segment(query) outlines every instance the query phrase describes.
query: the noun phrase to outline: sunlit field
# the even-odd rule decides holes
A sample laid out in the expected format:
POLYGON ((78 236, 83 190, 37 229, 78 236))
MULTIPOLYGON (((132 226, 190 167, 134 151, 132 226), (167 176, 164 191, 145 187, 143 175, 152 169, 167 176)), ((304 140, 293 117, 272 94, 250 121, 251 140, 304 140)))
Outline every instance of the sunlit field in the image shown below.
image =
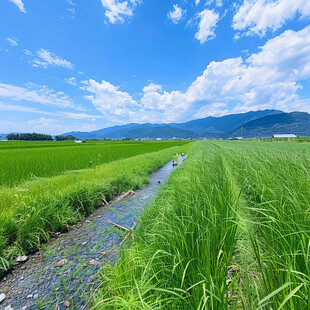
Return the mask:
POLYGON ((187 141, 163 142, 95 142, 78 145, 73 143, 51 142, 28 143, 22 142, 5 142, 0 152, 2 186, 0 190, 0 267, 3 271, 9 268, 13 258, 19 255, 39 248, 42 242, 47 242, 53 232, 64 230, 70 225, 82 219, 85 215, 89 214, 100 204, 102 198, 109 200, 124 191, 137 188, 148 182, 147 176, 172 159, 175 154, 185 151, 190 145, 187 141))
POLYGON ((174 172, 151 207, 145 211, 140 221, 139 231, 135 235, 135 241, 121 250, 121 256, 115 267, 104 266, 100 275, 102 286, 92 305, 97 309, 295 309, 310 309, 310 148, 308 144, 229 141, 196 142, 191 146, 188 157, 182 166, 174 172))
POLYGON ((0 142, 0 186, 7 187, 19 184, 22 182, 40 177, 48 177, 57 175, 57 174, 71 170, 76 170, 94 167, 101 164, 142 154, 159 151, 173 146, 184 145, 188 141, 165 141, 161 142, 141 141, 87 141, 87 143, 79 144, 73 142, 49 141, 36 142, 26 141, 9 141, 7 142, 0 142))

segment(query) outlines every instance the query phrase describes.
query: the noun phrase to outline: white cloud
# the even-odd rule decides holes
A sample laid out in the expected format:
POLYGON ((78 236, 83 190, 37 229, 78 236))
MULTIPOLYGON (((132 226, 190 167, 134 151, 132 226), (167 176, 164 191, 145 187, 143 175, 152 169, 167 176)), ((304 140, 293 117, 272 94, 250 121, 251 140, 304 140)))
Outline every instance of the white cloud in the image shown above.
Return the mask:
POLYGON ((39 128, 48 128, 52 125, 58 121, 55 119, 49 119, 45 118, 41 117, 43 118, 31 120, 27 121, 28 124, 37 125, 39 125, 39 128))
POLYGON ((64 80, 69 84, 73 86, 76 86, 77 84, 76 78, 74 77, 70 77, 72 78, 66 79, 64 80))
POLYGON ((12 2, 18 7, 21 12, 26 13, 26 10, 22 1, 23 0, 9 0, 12 2))
POLYGON ((223 5, 222 0, 208 0, 205 4, 206 6, 210 6, 214 4, 216 7, 222 7, 223 5))
POLYGON ((56 92, 52 89, 51 89, 46 86, 37 85, 30 83, 27 84, 26 87, 22 87, 9 84, 0 83, 0 98, 6 98, 11 100, 18 101, 22 100, 37 103, 52 105, 61 107, 65 108, 69 107, 74 108, 78 108, 74 104, 72 99, 68 96, 61 92, 56 92))
POLYGON ((88 96, 87 95, 87 99, 91 100, 96 109, 102 113, 109 121, 113 122, 121 122, 128 119, 134 110, 138 109, 138 104, 128 93, 120 91, 119 88, 103 80, 101 84, 91 79, 90 79, 84 89, 90 92, 92 94, 88 96))
POLYGON ((101 84, 91 79, 85 89, 93 95, 87 97, 111 124, 127 123, 131 121, 138 122, 164 122, 185 121, 192 118, 205 117, 211 115, 216 116, 229 113, 269 108, 280 109, 286 111, 300 110, 310 112, 310 100, 299 97, 298 92, 301 88, 299 81, 310 78, 310 25, 304 29, 298 32, 290 30, 271 40, 261 47, 259 52, 250 56, 245 60, 241 57, 227 59, 219 62, 211 61, 203 73, 194 81, 185 92, 178 91, 162 92, 160 86, 152 83, 144 87, 144 92, 139 102, 133 99, 128 93, 120 91, 119 88, 105 81, 101 84))
POLYGON ((265 35, 267 30, 275 31, 283 26, 287 21, 293 19, 296 15, 300 19, 310 16, 310 0, 279 0, 275 1, 265 0, 244 0, 243 4, 238 9, 233 19, 233 29, 240 31, 246 31, 245 35, 256 34, 261 36, 265 35))
POLYGON ((61 116, 62 115, 69 118, 78 119, 100 119, 105 118, 101 115, 91 115, 84 113, 79 113, 65 112, 61 112, 61 116))
POLYGON ((195 35, 195 38, 201 42, 199 43, 203 43, 214 38, 215 37, 215 33, 214 32, 217 25, 217 23, 219 19, 219 14, 214 12, 215 11, 211 10, 205 9, 197 15, 197 18, 200 18, 199 27, 198 31, 195 35))
POLYGON ((162 90, 162 86, 154 83, 151 83, 149 84, 143 88, 143 91, 144 93, 149 92, 155 92, 160 91, 162 90))
POLYGON ((125 1, 119 0, 101 0, 102 5, 105 9, 105 15, 110 23, 114 24, 118 22, 123 23, 125 22, 125 18, 127 18, 133 16, 133 10, 138 4, 142 3, 142 0, 129 0, 125 1))
POLYGON ((72 63, 66 60, 62 59, 58 56, 51 52, 45 49, 41 48, 36 53, 38 58, 33 59, 33 66, 38 67, 43 67, 44 69, 50 66, 55 66, 67 68, 69 69, 73 69, 74 67, 72 63))
POLYGON ((173 5, 173 10, 169 11, 167 15, 170 20, 175 24, 177 24, 182 18, 186 13, 186 10, 184 10, 181 8, 176 4, 177 5, 173 5))
POLYGON ((44 111, 39 110, 35 108, 26 106, 18 105, 7 104, 0 102, 0 111, 6 111, 19 112, 34 113, 50 115, 56 115, 56 113, 55 113, 44 111))
POLYGON ((24 54, 29 56, 33 56, 32 52, 30 50, 26 49, 24 49, 24 54))
POLYGON ((67 8, 67 10, 69 13, 69 17, 74 18, 75 18, 75 8, 67 8))
POLYGON ((11 46, 17 46, 18 44, 18 39, 11 37, 13 38, 8 38, 6 39, 11 46))
POLYGON ((5 133, 14 132, 36 132, 50 134, 62 134, 68 132, 74 131, 78 127, 80 131, 91 131, 99 129, 97 126, 88 122, 83 123, 79 122, 78 123, 74 122, 69 124, 68 123, 67 119, 52 119, 45 118, 41 119, 36 119, 22 122, 14 121, 0 121, 0 125, 1 131, 5 133))

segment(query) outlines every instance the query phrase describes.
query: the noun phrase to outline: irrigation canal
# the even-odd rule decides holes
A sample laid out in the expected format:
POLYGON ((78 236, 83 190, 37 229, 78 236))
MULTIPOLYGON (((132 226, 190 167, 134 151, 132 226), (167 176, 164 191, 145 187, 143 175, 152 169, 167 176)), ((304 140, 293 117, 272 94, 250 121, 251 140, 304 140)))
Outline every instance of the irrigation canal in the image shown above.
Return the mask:
MULTIPOLYGON (((150 184, 145 185, 131 196, 129 195, 114 203, 110 208, 102 207, 98 209, 89 217, 82 222, 75 225, 66 233, 51 241, 46 250, 30 255, 28 261, 13 269, 0 284, 0 291, 6 293, 6 298, 0 305, 0 309, 13 310, 54 309, 58 310, 67 309, 76 309, 81 310, 88 309, 87 303, 91 295, 99 285, 97 274, 103 264, 114 264, 117 258, 119 245, 123 241, 125 232, 119 233, 120 231, 112 222, 126 228, 132 227, 143 210, 156 196, 159 189, 168 179, 175 167, 170 162, 149 176, 150 184)), ((179 166, 184 159, 180 155, 179 160, 179 166)))

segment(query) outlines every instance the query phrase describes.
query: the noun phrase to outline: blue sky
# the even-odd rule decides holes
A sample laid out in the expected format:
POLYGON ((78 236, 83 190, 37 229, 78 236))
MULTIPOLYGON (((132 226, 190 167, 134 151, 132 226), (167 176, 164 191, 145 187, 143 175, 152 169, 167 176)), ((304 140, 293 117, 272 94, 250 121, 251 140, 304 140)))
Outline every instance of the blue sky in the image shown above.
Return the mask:
POLYGON ((31 131, 56 134, 76 130, 89 131, 118 124, 151 122, 155 123, 180 122, 198 118, 270 108, 292 111, 296 110, 310 112, 310 1, 306 0, 255 0, 230 1, 226 0, 48 0, 1 0, 0 11, 0 134, 15 131, 27 132, 31 131))

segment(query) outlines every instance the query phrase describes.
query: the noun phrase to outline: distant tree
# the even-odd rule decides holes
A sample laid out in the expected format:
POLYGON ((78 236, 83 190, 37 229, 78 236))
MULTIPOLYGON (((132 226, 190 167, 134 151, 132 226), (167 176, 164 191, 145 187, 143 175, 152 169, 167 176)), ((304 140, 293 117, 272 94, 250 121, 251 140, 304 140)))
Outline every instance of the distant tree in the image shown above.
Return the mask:
POLYGON ((55 140, 58 141, 66 141, 67 139, 67 137, 65 136, 55 136, 55 140))
POLYGON ((70 141, 77 140, 77 138, 71 135, 65 136, 61 136, 61 135, 59 136, 55 136, 56 141, 70 141))
POLYGON ((79 139, 77 138, 72 135, 69 135, 65 138, 68 138, 66 139, 70 141, 77 140, 79 139))
POLYGON ((132 138, 128 137, 125 138, 121 140, 129 141, 127 140, 134 140, 132 138))
POLYGON ((38 141, 53 140, 52 136, 50 135, 34 133, 26 133, 16 134, 10 133, 12 134, 8 134, 6 138, 9 140, 14 140, 33 141, 38 141))
POLYGON ((19 140, 19 134, 15 134, 11 133, 12 134, 8 134, 6 137, 7 140, 19 140))

